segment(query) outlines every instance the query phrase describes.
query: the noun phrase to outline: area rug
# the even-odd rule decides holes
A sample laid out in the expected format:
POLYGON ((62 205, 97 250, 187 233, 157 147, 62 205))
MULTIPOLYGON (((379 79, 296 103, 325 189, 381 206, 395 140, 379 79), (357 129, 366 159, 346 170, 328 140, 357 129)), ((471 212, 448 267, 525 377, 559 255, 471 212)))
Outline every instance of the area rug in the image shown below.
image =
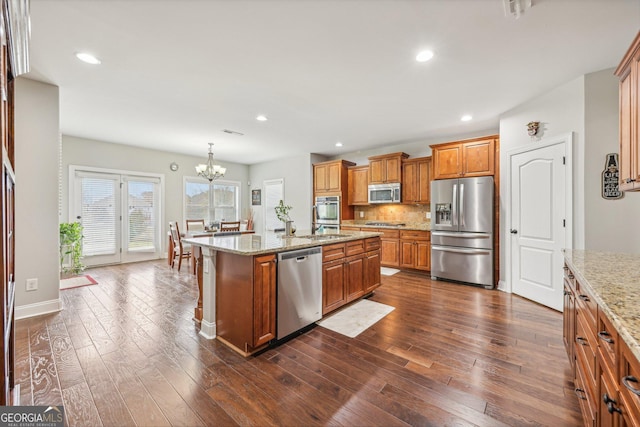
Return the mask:
POLYGON ((60 290, 80 287, 90 285, 94 285, 98 283, 89 275, 82 275, 63 279, 60 280, 60 290))
POLYGON ((401 270, 385 267, 381 267, 381 274, 386 276, 390 276, 395 274, 399 272, 401 270))
POLYGON ((349 337, 353 338, 383 318, 396 308, 369 300, 363 299, 315 323, 318 325, 349 337))

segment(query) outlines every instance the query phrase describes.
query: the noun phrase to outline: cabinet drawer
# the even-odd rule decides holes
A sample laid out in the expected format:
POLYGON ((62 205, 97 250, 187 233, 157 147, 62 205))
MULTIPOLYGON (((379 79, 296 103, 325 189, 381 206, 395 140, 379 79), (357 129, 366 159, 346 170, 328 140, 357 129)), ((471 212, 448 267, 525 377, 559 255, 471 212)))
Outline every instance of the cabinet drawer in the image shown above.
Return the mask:
POLYGON ((381 243, 380 239, 379 237, 376 237, 372 238, 367 238, 365 241, 365 251, 367 252, 376 250, 380 249, 381 243))
POLYGON ((348 256, 360 254, 365 252, 365 242, 364 238, 359 240, 346 242, 345 244, 346 250, 346 256, 348 256))
POLYGON ((345 257, 346 253, 345 247, 345 243, 336 243, 338 244, 325 245, 322 250, 323 256, 323 262, 333 261, 345 257))
POLYGON ((578 313, 576 317, 576 332, 575 343, 577 364, 582 363, 584 370, 584 374, 590 382, 591 386, 595 384, 596 374, 596 357, 597 345, 594 337, 591 331, 585 326, 583 317, 578 313))
POLYGON ((583 418, 584 426, 590 426, 592 427, 596 425, 596 408, 594 400, 595 396, 589 388, 585 380, 580 363, 578 363, 576 367, 576 377, 574 381, 575 387, 574 391, 578 399, 583 418))
POLYGON ((584 311, 588 314, 584 317, 589 321, 587 325, 593 332, 595 334, 597 314, 598 307, 596 302, 590 293, 579 281, 575 281, 576 299, 576 303, 578 311, 584 311))
POLYGON ((615 377, 616 372, 615 368, 617 365, 617 347, 619 338, 617 332, 609 320, 599 307, 598 312, 597 328, 596 328, 598 340, 598 346, 603 362, 615 377))
POLYGON ((618 375, 619 383, 618 387, 625 407, 629 414, 631 419, 636 420, 640 420, 640 363, 624 342, 621 339, 619 343, 620 349, 620 369, 618 375))
POLYGON ((399 230, 387 229, 375 229, 376 232, 379 232, 384 234, 380 238, 387 239, 391 239, 395 238, 395 239, 399 238, 400 232, 399 230))
POLYGON ((570 285, 571 289, 575 290, 575 277, 573 273, 567 265, 565 264, 563 268, 564 272, 564 278, 566 282, 570 285))
POLYGON ((430 232, 428 231, 414 230, 401 230, 400 233, 400 238, 403 239, 426 240, 430 240, 430 232))

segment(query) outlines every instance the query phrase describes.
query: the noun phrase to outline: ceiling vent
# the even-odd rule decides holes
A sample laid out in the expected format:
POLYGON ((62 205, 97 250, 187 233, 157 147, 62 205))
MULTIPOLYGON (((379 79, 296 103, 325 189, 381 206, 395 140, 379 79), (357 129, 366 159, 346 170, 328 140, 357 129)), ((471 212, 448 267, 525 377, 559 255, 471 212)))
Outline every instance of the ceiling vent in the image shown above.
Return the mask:
POLYGON ((233 135, 242 136, 245 134, 239 132, 227 129, 226 129, 221 130, 225 133, 233 135))
POLYGON ((505 16, 510 17, 508 16, 512 16, 517 19, 528 9, 532 6, 532 0, 503 0, 505 16))

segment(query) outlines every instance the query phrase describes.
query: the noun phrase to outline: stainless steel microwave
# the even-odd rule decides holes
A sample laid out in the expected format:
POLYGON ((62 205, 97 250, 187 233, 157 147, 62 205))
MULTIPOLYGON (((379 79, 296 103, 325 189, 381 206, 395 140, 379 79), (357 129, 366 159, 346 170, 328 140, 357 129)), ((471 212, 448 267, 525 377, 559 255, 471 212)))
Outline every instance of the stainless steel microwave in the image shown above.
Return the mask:
POLYGON ((400 203, 401 201, 400 183, 390 183, 388 184, 370 184, 368 187, 368 200, 369 204, 396 203, 400 203))

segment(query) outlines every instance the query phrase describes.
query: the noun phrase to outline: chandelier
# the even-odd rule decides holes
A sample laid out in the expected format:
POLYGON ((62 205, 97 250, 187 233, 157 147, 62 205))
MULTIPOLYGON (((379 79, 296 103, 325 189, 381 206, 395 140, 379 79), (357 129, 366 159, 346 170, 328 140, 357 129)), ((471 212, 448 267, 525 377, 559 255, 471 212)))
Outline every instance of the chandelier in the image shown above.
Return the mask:
POLYGON ((210 181, 210 182, 214 180, 225 176, 226 168, 219 165, 214 164, 213 154, 212 149, 213 143, 209 143, 209 147, 208 158, 207 164, 200 164, 197 166, 195 168, 198 175, 210 181))

